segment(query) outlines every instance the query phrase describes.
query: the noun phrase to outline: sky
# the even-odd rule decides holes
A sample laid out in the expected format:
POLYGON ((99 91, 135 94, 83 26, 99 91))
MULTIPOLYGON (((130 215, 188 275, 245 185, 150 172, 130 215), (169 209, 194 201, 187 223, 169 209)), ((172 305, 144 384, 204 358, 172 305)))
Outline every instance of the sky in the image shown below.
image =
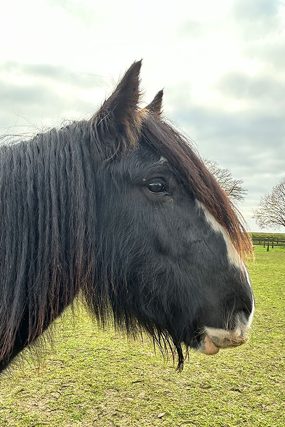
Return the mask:
POLYGON ((145 106, 160 89, 164 88, 164 116, 190 137, 202 157, 215 161, 223 168, 229 169, 235 179, 242 179, 248 192, 244 201, 238 205, 251 231, 260 231, 253 217, 253 209, 257 207, 262 196, 270 192, 285 174, 285 0, 178 0, 169 2, 157 0, 132 1, 60 0, 11 0, 1 6, 0 47, 0 134, 20 134, 35 133, 48 127, 61 126, 65 120, 88 119, 111 92, 128 67, 136 60, 143 59, 141 75, 141 87, 144 93, 141 105, 145 106))

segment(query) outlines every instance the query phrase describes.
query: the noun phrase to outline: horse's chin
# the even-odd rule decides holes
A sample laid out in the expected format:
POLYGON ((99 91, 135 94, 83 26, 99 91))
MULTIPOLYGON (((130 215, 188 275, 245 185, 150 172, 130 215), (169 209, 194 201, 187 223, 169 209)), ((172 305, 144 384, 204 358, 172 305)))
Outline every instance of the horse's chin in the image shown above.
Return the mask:
POLYGON ((217 347, 214 343, 209 337, 208 335, 205 335, 202 340, 201 339, 200 345, 197 350, 202 353, 206 355, 213 355, 218 353, 219 351, 219 347, 217 347))

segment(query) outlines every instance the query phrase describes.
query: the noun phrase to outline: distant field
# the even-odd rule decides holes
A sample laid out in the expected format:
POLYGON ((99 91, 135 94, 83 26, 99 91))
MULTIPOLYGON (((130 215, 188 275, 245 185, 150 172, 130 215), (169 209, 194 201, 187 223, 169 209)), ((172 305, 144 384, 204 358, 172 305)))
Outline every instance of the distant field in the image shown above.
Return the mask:
POLYGON ((267 251, 271 250, 273 248, 285 248, 285 234, 283 233, 262 233, 258 232, 260 233, 251 233, 254 246, 262 246, 266 247, 267 251))
POLYGON ((284 240, 285 240, 285 233, 269 233, 255 232, 251 232, 252 238, 271 238, 275 239, 278 238, 284 240))
POLYGON ((40 363, 29 358, 29 353, 25 352, 26 360, 16 364, 10 371, 1 378, 0 399, 0 425, 17 427, 28 426, 96 426, 100 427, 169 426, 177 427, 196 426, 252 426, 285 427, 285 351, 284 344, 285 322, 284 308, 285 294, 285 251, 280 248, 267 251, 262 247, 256 247, 256 260, 248 263, 256 299, 256 310, 251 341, 241 348, 220 352, 215 356, 209 357, 191 352, 183 372, 177 374, 170 358, 164 361, 159 351, 156 355, 150 342, 146 337, 144 342, 129 340, 109 327, 104 332, 96 328, 82 309, 73 322, 70 310, 56 323, 52 349, 49 345, 40 363))

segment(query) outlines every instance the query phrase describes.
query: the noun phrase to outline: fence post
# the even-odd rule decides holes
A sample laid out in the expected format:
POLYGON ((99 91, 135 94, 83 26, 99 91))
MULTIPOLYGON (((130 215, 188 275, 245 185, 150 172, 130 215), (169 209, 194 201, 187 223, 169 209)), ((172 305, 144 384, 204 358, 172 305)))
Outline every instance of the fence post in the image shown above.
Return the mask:
POLYGON ((268 240, 267 247, 267 251, 269 251, 269 238, 268 240))

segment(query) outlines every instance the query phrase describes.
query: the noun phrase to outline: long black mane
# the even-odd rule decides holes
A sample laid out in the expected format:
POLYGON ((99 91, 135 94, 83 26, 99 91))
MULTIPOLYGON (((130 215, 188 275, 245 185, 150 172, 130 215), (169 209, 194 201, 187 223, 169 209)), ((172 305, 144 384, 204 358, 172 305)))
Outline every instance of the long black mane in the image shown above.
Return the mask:
POLYGON ((14 345, 17 332, 23 322, 26 326, 28 343, 33 341, 60 313, 63 308, 71 303, 80 290, 88 283, 94 283, 95 264, 96 206, 94 167, 91 163, 89 140, 86 136, 87 128, 86 123, 75 123, 65 128, 38 135, 29 142, 23 142, 17 145, 1 147, 0 165, 0 193, 2 202, 0 206, 0 249, 1 269, 0 305, 0 360, 10 353, 14 345))
MULTIPOLYGON (((124 290, 131 279, 121 266, 128 256, 128 240, 118 235, 114 237, 106 228, 102 235, 100 210, 104 197, 112 201, 107 182, 104 178, 104 169, 119 161, 141 144, 149 145, 156 152, 167 159, 184 184, 226 230, 239 254, 250 251, 250 241, 241 222, 223 191, 204 165, 187 140, 177 133, 155 110, 158 99, 147 109, 138 112, 132 104, 128 110, 136 110, 135 115, 128 111, 120 121, 128 124, 117 128, 112 119, 115 107, 107 115, 105 103, 93 119, 73 123, 61 129, 39 134, 27 142, 0 146, 0 252, 1 274, 0 299, 0 361, 6 360, 24 346, 34 341, 73 300, 81 291, 91 310, 102 323, 112 307, 116 323, 124 324, 128 331, 136 332, 138 325, 147 330, 160 341, 161 337, 169 339, 168 333, 150 320, 136 318, 133 308, 134 301, 125 301, 126 294, 124 290), (115 238, 121 243, 113 244, 115 238)), ((142 252, 147 249, 146 242, 142 242, 142 252)))

